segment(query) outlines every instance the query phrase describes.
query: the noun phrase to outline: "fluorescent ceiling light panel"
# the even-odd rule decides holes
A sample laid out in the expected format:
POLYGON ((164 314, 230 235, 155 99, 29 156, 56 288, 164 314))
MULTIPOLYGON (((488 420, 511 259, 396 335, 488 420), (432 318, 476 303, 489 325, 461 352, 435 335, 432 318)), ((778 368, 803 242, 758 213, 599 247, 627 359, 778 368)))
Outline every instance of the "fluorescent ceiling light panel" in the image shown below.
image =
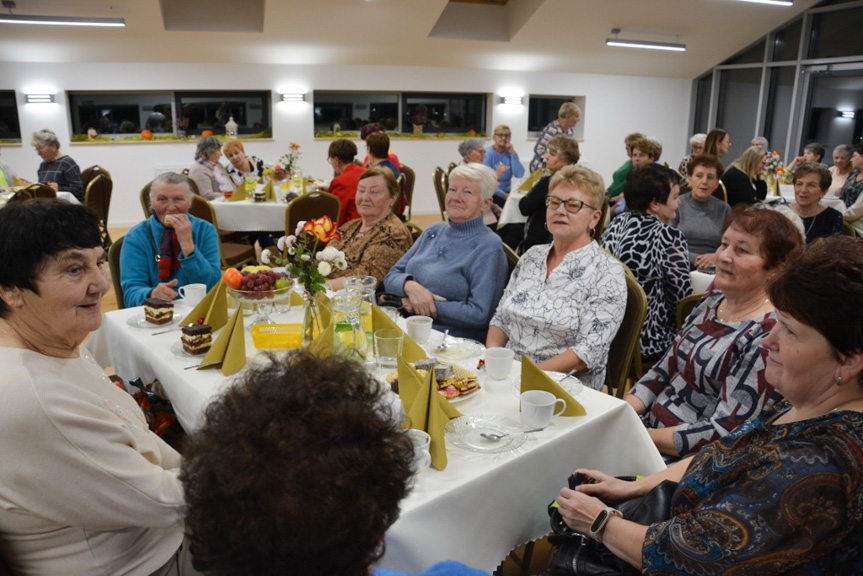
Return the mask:
POLYGON ((26 99, 27 103, 55 103, 55 98, 53 94, 26 94, 26 99))
POLYGON ((0 14, 0 23, 46 25, 69 26, 110 27, 125 27, 125 20, 122 18, 100 18, 78 17, 54 16, 28 15, 8 14, 0 14))
POLYGON ((739 1, 755 3, 768 4, 780 6, 793 6, 793 0, 739 0, 739 1))
POLYGON ((660 50, 677 51, 681 52, 686 50, 686 45, 678 43, 657 42, 649 41, 631 40, 619 38, 606 38, 606 45, 610 46, 660 50))
POLYGON ((305 94, 299 93, 282 93, 281 96, 283 102, 301 102, 305 101, 305 94))
POLYGON ((505 96, 501 97, 501 104, 516 105, 523 105, 523 97, 519 96, 505 96))

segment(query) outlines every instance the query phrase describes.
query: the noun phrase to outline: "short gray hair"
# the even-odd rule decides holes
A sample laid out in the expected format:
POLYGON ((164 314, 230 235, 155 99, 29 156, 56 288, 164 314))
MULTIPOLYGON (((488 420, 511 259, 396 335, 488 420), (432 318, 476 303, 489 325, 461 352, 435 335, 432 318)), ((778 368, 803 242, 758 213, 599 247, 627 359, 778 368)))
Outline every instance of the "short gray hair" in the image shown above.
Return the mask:
POLYGON ((835 147, 832 153, 834 155, 838 153, 842 154, 846 154, 850 158, 853 153, 853 147, 847 144, 840 144, 835 147))
POLYGON ((42 146, 54 146, 59 150, 60 146, 60 142, 56 135, 52 130, 44 129, 33 133, 31 145, 35 147, 42 146))
POLYGON ((188 200, 191 202, 194 196, 187 176, 174 172, 166 172, 158 175, 151 183, 149 193, 149 197, 151 208, 154 201, 157 188, 163 185, 180 185, 184 187, 185 194, 188 200))
POLYGON ((476 183, 480 186, 483 201, 490 199, 494 194, 498 185, 498 180, 495 171, 483 164, 477 163, 470 163, 455 167, 449 175, 450 182, 456 177, 463 177, 476 183))
POLYGON ((206 159, 210 153, 221 149, 221 142, 214 136, 204 136, 198 141, 195 154, 195 160, 206 159))
POLYGON ((689 141, 691 145, 699 144, 703 145, 706 141, 707 134, 703 133, 696 133, 691 137, 689 141))
POLYGON ((763 136, 758 136, 754 138, 753 138, 751 143, 753 146, 756 141, 760 143, 762 148, 766 151, 769 151, 769 143, 767 139, 763 136))
POLYGON ((479 148, 484 148, 485 141, 480 138, 468 137, 461 142, 458 147, 458 151, 462 158, 465 158, 469 152, 479 148))

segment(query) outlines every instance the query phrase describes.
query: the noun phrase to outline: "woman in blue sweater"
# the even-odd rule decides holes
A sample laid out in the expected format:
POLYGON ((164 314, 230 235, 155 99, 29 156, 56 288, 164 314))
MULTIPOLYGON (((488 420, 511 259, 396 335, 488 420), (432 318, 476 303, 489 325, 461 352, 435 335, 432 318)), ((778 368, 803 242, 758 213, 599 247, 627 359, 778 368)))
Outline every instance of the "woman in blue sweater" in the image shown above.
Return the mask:
POLYGON ((148 219, 132 228, 125 236, 120 258, 121 280, 126 307, 140 306, 146 298, 151 297, 172 300, 177 297, 179 287, 192 283, 205 283, 209 291, 221 278, 218 238, 216 230, 210 223, 187 214, 192 202, 192 194, 185 176, 174 173, 163 173, 153 181, 150 191, 150 203, 153 213, 148 219))
POLYGON ((500 298, 507 280, 507 265, 500 237, 483 225, 482 212, 490 206, 497 183, 495 173, 486 166, 474 163, 456 167, 450 175, 445 207, 449 221, 430 225, 411 248, 393 267, 384 279, 386 291, 401 297, 403 306, 410 313, 434 317, 434 327, 440 330, 449 329, 452 335, 484 341, 490 320, 500 298))

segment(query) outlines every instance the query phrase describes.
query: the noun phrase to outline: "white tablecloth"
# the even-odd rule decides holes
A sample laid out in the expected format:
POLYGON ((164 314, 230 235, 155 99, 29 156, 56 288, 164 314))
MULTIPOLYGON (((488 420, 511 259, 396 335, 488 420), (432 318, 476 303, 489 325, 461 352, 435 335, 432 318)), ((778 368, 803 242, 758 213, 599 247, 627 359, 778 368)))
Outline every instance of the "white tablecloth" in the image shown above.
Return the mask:
POLYGON ((522 215, 518 206, 519 200, 527 194, 516 190, 512 190, 509 195, 503 207, 501 215, 498 222, 498 227, 501 227, 507 224, 518 223, 523 223, 527 221, 527 217, 522 215))
POLYGON ((210 201, 218 220, 219 229, 227 231, 260 232, 273 232, 285 230, 285 215, 287 207, 287 202, 255 202, 250 199, 232 202, 221 198, 210 201))
MULTIPOLYGON (((418 475, 413 492, 403 501, 400 519, 386 534, 386 554, 380 566, 416 573, 439 561, 453 559, 490 573, 511 548, 549 532, 546 508, 576 467, 598 468, 615 475, 649 474, 665 468, 662 460, 633 410, 619 399, 587 388, 578 397, 588 412, 584 417, 556 418, 544 431, 529 435, 527 441, 515 451, 497 455, 469 453, 448 444, 448 466, 442 472, 430 467, 418 475)), ((113 366, 124 379, 137 376, 149 381, 158 377, 169 396, 184 428, 191 433, 199 428, 202 409, 226 387, 229 381, 217 370, 183 370, 195 362, 172 355, 169 347, 180 339, 178 331, 152 337, 152 331, 129 327, 125 320, 142 314, 142 307, 106 313, 102 326, 86 345, 100 364, 113 366)), ((482 389, 476 396, 455 405, 465 415, 506 416, 518 421, 518 398, 512 387, 519 381, 520 365, 515 363, 510 380, 494 381, 481 376, 482 389)), ((251 358, 257 353, 247 336, 247 355, 251 358)), ((299 310, 294 309, 284 320, 299 318, 299 310)), ((475 368, 476 358, 462 364, 475 368)))
POLYGON ((58 198, 66 201, 71 203, 80 205, 81 203, 73 193, 64 191, 58 191, 57 196, 58 198))

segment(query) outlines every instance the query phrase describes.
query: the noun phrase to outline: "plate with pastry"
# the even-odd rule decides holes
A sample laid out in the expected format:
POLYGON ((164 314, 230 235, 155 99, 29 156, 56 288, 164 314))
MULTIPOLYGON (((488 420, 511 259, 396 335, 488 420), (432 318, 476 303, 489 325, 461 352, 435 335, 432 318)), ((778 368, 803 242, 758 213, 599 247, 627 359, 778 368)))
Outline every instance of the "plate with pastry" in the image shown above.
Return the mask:
MULTIPOLYGON (((423 378, 430 370, 434 370, 436 385, 439 393, 452 403, 462 402, 479 396, 481 389, 478 377, 475 373, 462 367, 442 362, 436 359, 417 360, 412 364, 423 378)), ((398 393, 398 371, 395 370, 386 375, 386 380, 394 392, 398 393)))

